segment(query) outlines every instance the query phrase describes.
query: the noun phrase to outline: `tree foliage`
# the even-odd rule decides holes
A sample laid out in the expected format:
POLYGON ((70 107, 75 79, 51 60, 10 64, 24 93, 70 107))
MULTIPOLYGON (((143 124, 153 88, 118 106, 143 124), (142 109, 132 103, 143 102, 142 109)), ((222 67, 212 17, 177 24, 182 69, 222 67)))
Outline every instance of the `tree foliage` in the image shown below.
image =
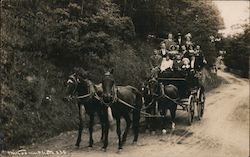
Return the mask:
POLYGON ((232 37, 229 37, 225 39, 224 48, 226 51, 227 52, 224 59, 225 63, 226 66, 232 69, 240 70, 245 77, 249 77, 249 62, 250 44, 249 46, 250 40, 250 25, 248 24, 243 26, 244 32, 240 34, 238 34, 232 37))

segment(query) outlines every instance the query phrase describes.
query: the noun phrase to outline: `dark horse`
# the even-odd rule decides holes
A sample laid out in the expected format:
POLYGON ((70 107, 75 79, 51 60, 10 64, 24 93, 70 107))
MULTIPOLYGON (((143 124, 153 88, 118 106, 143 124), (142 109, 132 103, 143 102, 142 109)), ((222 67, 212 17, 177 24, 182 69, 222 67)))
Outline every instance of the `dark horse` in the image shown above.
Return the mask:
MULTIPOLYGON (((146 112, 152 115, 157 115, 157 97, 158 95, 152 86, 153 86, 155 82, 154 81, 153 79, 149 79, 145 81, 144 82, 142 86, 142 93, 143 95, 145 108, 146 112), (150 87, 152 88, 149 88, 150 87)), ((155 118, 146 117, 146 129, 149 129, 151 131, 155 131, 157 123, 155 122, 155 118)), ((155 85, 157 85, 156 83, 155 85)))
POLYGON ((68 97, 73 95, 77 96, 77 100, 79 115, 79 123, 78 136, 75 146, 79 147, 81 140, 82 133, 83 127, 83 115, 86 113, 89 117, 89 143, 89 147, 92 147, 93 143, 94 143, 92 135, 93 132, 94 118, 95 113, 97 113, 100 119, 102 130, 101 140, 103 140, 104 136, 104 125, 105 116, 102 112, 102 105, 99 100, 94 97, 98 94, 98 89, 97 85, 94 84, 88 79, 80 77, 76 74, 70 75, 67 81, 67 89, 66 93, 68 97))
MULTIPOLYGON (((117 133, 119 142, 118 145, 118 151, 122 150, 122 147, 125 142, 130 128, 131 122, 133 122, 133 126, 132 126, 134 133, 134 137, 133 142, 137 142, 138 138, 139 130, 140 110, 142 106, 142 98, 141 94, 135 87, 129 86, 116 86, 113 77, 110 75, 105 75, 102 82, 103 90, 103 94, 102 101, 105 106, 106 106, 105 111, 106 112, 111 109, 113 117, 116 119, 117 133), (121 118, 122 117, 125 119, 126 123, 126 127, 123 135, 121 138, 121 130, 120 126, 121 118), (131 121, 130 114, 131 110, 133 115, 133 119, 131 121)), ((108 142, 107 141, 105 146, 104 144, 104 148, 105 150, 108 144, 108 142)), ((104 133, 106 134, 105 136, 109 134, 104 133)))
POLYGON ((150 93, 156 97, 157 97, 157 101, 159 106, 159 111, 160 113, 163 117, 163 127, 162 129, 166 131, 165 126, 166 128, 166 120, 167 110, 170 110, 171 119, 172 125, 172 129, 176 128, 175 127, 175 118, 177 107, 177 103, 176 101, 179 97, 179 95, 177 87, 171 84, 168 84, 164 85, 161 83, 159 83, 157 79, 153 78, 152 77, 149 81, 149 89, 150 93))

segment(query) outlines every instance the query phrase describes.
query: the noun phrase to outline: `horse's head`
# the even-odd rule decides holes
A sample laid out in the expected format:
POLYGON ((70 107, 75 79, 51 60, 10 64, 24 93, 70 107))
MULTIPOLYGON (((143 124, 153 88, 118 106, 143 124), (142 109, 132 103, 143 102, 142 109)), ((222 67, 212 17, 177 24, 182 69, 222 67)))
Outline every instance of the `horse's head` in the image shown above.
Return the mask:
POLYGON ((115 82, 110 72, 107 72, 104 77, 102 81, 103 93, 103 102, 109 104, 107 103, 112 103, 114 101, 115 97, 115 82))
POLYGON ((153 77, 154 78, 149 79, 148 82, 148 86, 149 90, 148 88, 149 91, 148 91, 150 95, 155 96, 159 95, 158 94, 159 86, 158 80, 157 79, 153 77))
POLYGON ((83 95, 88 93, 89 92, 89 88, 88 81, 87 79, 84 79, 78 75, 74 73, 75 74, 70 75, 67 80, 66 83, 66 91, 65 95, 66 95, 65 99, 68 100, 73 96, 77 94, 79 95, 83 95))
POLYGON ((77 78, 76 74, 73 74, 69 76, 66 82, 66 97, 69 97, 75 94, 76 92, 79 81, 79 78, 77 78))

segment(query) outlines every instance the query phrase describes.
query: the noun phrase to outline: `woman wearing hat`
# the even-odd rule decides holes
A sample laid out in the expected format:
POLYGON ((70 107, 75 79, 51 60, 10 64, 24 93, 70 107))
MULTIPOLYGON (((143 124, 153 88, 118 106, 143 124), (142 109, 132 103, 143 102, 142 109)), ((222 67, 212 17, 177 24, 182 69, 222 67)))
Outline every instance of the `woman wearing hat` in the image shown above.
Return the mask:
POLYGON ((185 45, 188 51, 191 50, 193 50, 193 42, 191 41, 192 35, 189 33, 185 35, 186 40, 185 45))

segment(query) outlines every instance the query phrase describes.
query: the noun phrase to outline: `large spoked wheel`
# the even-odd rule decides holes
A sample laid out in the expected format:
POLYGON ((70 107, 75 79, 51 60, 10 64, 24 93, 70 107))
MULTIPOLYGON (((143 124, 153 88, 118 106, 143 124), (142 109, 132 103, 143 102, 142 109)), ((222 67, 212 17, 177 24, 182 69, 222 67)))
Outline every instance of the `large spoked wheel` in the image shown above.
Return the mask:
POLYGON ((194 110, 195 100, 193 96, 190 96, 189 100, 190 98, 189 103, 187 107, 188 117, 188 124, 191 125, 193 121, 194 115, 194 110))
POLYGON ((203 118, 204 112, 205 100, 205 96, 204 92, 201 92, 199 97, 197 106, 198 114, 198 119, 201 120, 202 116, 203 118))

